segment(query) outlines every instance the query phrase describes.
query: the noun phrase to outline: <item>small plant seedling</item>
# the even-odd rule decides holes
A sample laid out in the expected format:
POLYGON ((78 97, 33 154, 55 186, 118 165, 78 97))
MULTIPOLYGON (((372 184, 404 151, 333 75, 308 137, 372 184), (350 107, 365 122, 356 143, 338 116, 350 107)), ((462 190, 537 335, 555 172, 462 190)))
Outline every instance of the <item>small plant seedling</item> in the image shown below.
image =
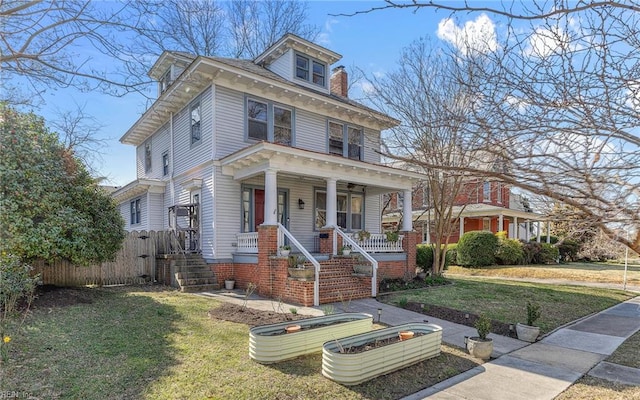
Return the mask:
POLYGON ((296 315, 298 311, 297 308, 293 307, 292 306, 289 310, 291 314, 292 314, 296 315))
POLYGON ((533 302, 529 301, 527 303, 527 325, 529 326, 533 326, 533 325, 537 319, 541 316, 540 305, 536 303, 531 303, 533 302))

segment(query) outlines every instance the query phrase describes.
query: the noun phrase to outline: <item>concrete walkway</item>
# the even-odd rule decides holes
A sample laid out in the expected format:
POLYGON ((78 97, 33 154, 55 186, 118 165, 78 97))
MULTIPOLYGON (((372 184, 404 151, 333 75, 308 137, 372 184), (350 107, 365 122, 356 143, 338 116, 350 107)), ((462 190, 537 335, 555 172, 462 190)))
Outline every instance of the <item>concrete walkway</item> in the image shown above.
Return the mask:
MULTIPOLYGON (((640 329, 640 296, 561 328, 535 343, 531 344, 511 338, 490 334, 494 341, 493 360, 407 397, 403 400, 435 399, 450 400, 470 399, 485 400, 549 400, 554 398, 585 374, 626 384, 640 385, 640 370, 602 361, 611 354, 629 337, 640 329)), ((381 303, 371 298, 329 305, 337 311, 350 312, 362 312, 370 314, 378 321, 378 309, 381 310, 380 321, 391 326, 414 322, 429 322, 443 327, 443 342, 465 349, 464 336, 476 336, 476 329, 381 303)), ((247 303, 248 307, 269 311, 287 312, 294 306, 300 314, 313 315, 325 315, 321 307, 303 307, 286 304, 252 295, 247 303)), ((237 291, 225 292, 202 293, 202 295, 239 304, 245 303, 244 293, 237 291)))

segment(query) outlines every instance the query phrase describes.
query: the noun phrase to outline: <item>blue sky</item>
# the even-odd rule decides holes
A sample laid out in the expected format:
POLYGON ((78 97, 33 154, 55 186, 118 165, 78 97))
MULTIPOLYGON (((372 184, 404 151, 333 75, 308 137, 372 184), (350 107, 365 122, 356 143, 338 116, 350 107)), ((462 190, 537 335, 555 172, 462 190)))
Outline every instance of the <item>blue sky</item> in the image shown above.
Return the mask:
MULTIPOLYGON (((382 2, 362 1, 318 1, 310 1, 310 22, 322 28, 318 43, 342 55, 343 59, 336 64, 348 67, 357 66, 365 70, 367 74, 382 74, 393 69, 402 49, 420 37, 430 36, 437 40, 438 24, 450 14, 431 9, 409 10, 386 10, 349 17, 328 15, 363 10, 383 4, 382 2)), ((136 179, 135 164, 135 150, 133 146, 121 144, 118 140, 145 110, 146 104, 143 96, 132 94, 118 98, 99 93, 79 93, 73 90, 66 89, 50 92, 46 98, 46 104, 33 111, 47 118, 51 118, 54 107, 61 109, 74 109, 76 104, 84 106, 87 113, 94 116, 104 127, 100 135, 106 139, 108 146, 104 149, 103 162, 96 165, 100 176, 106 176, 108 185, 121 186, 136 179)), ((448 27, 449 31, 459 29, 465 22, 478 20, 479 15, 462 15, 463 19, 448 27)))

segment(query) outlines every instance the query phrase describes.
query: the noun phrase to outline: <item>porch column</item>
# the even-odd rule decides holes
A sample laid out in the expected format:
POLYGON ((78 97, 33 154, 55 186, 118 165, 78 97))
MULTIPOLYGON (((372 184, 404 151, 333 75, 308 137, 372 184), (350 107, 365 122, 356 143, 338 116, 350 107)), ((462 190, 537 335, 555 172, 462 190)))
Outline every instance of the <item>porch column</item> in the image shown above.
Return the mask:
POLYGON ((518 218, 514 216, 513 218, 514 232, 512 238, 518 240, 519 238, 519 231, 518 218))
POLYGON ((265 172, 265 193, 264 216, 264 225, 277 225, 277 170, 269 168, 265 172))
POLYGON ((550 244, 550 221, 548 221, 546 222, 547 228, 546 243, 549 244, 550 244))
POLYGON ((530 241, 531 237, 530 233, 531 223, 528 219, 525 223, 526 234, 525 235, 525 241, 528 242, 530 241))
POLYGON ((407 232, 413 231, 412 210, 412 192, 409 188, 409 190, 404 190, 403 213, 403 218, 402 231, 407 232))
POLYGON ((536 221, 537 237, 537 243, 540 243, 541 241, 541 223, 540 221, 536 221))
POLYGON ((461 238, 464 233, 464 217, 460 216, 459 221, 459 239, 461 238))
POLYGON ((337 178, 326 178, 327 185, 326 190, 326 227, 332 227, 337 225, 337 178))
POLYGON ((498 232, 500 232, 504 230, 503 227, 504 219, 502 214, 499 214, 498 221, 498 232))

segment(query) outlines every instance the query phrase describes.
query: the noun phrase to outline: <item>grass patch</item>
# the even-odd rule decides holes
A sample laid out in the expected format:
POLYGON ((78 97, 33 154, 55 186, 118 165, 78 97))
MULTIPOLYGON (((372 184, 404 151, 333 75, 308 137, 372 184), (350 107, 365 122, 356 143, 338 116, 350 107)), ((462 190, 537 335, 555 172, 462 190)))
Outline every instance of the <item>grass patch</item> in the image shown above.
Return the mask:
MULTIPOLYGON (((554 265, 501 266, 492 266, 480 268, 465 268, 458 266, 450 266, 446 274, 449 276, 455 275, 476 276, 488 276, 495 277, 518 278, 553 279, 600 283, 623 284, 624 274, 624 265, 617 264, 597 263, 577 263, 573 263, 554 265)), ((640 286, 640 265, 629 265, 627 273, 627 284, 631 286, 640 286)))
POLYGON ((9 361, 0 367, 0 387, 4 390, 27 393, 36 398, 59 399, 174 399, 178 398, 289 399, 313 398, 318 399, 393 399, 403 397, 476 366, 478 362, 460 350, 442 345, 442 355, 358 386, 345 387, 322 377, 320 353, 269 366, 254 363, 248 356, 248 325, 208 318, 207 311, 219 304, 214 300, 174 291, 157 291, 134 288, 85 289, 93 294, 83 302, 62 307, 37 307, 23 324, 11 327, 12 336, 9 361))
POLYGON ((506 323, 526 322, 526 305, 529 300, 540 304, 542 315, 536 323, 544 334, 558 327, 577 319, 605 309, 633 297, 632 293, 615 290, 585 287, 487 279, 474 279, 470 277, 458 277, 452 280, 455 284, 426 290, 415 290, 387 296, 384 301, 393 304, 408 301, 447 307, 476 314, 486 313, 489 318, 506 323))
POLYGON ((640 368, 640 330, 626 340, 606 361, 635 368, 640 368))
POLYGON ((640 399, 640 387, 634 386, 624 385, 609 381, 589 376, 585 376, 579 380, 558 396, 554 400, 623 400, 640 399))

